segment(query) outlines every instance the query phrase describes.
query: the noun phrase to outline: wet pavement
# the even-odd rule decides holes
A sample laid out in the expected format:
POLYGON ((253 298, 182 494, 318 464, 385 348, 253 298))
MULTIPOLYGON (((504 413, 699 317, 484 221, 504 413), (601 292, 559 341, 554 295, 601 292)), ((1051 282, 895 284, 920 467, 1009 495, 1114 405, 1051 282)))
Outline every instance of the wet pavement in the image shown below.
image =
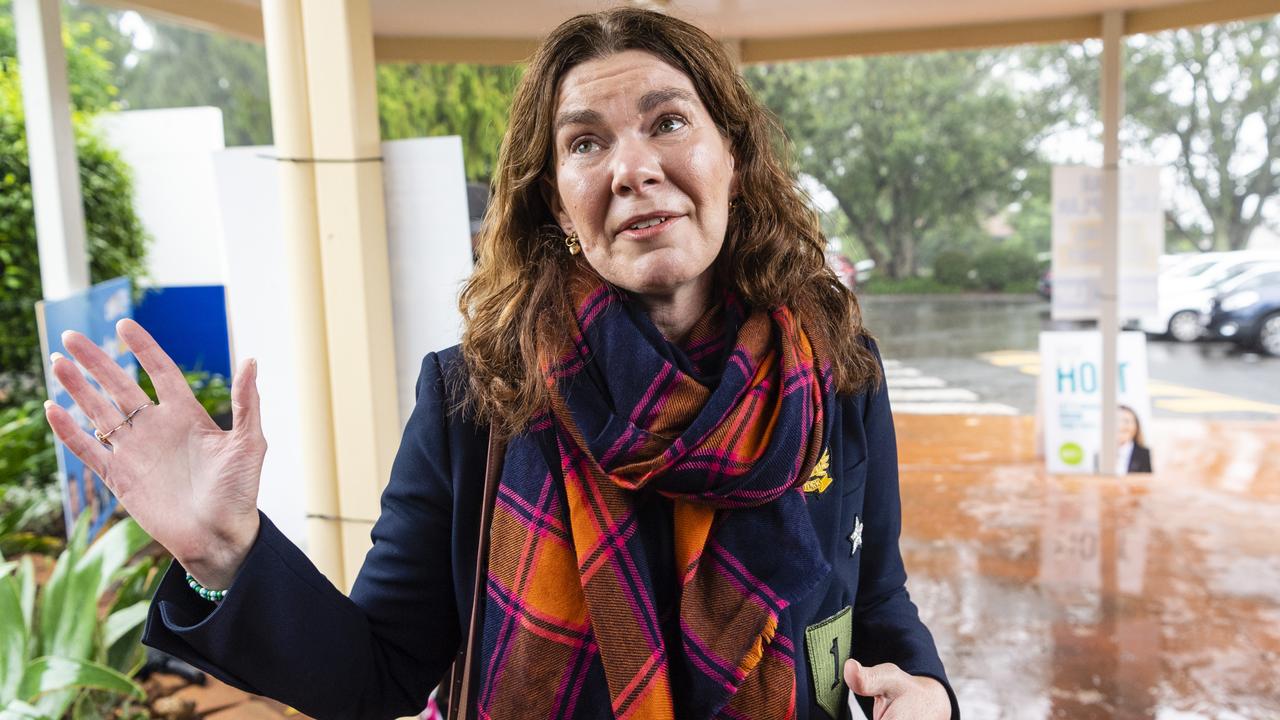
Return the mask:
POLYGON ((938 642, 967 719, 1155 718, 1159 720, 1280 719, 1280 423, 1158 420, 1150 432, 1153 456, 1163 458, 1156 475, 1117 478, 1047 475, 1036 458, 1033 421, 1027 417, 943 417, 898 415, 904 510, 902 548, 911 577, 908 586, 938 642))
MULTIPOLYGON (((1049 304, 1035 296, 999 295, 962 295, 958 296, 861 296, 864 322, 879 342, 883 355, 920 372, 923 376, 942 379, 948 388, 969 391, 982 402, 1013 407, 1017 414, 1034 415, 1037 378, 1012 365, 1003 366, 992 362, 990 354, 1037 350, 1040 330, 1072 328, 1049 320, 1049 304)), ((1164 383, 1174 397, 1193 397, 1196 401, 1154 405, 1156 417, 1198 417, 1212 419, 1273 420, 1280 417, 1280 359, 1241 352, 1229 343, 1180 343, 1152 338, 1147 345, 1150 378, 1164 383)))

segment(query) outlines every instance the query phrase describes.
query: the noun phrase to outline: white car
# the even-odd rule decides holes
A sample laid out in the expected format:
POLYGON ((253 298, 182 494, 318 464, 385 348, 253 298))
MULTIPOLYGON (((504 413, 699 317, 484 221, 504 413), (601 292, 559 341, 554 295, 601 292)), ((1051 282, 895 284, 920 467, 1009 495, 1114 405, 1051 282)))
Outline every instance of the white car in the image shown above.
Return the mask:
POLYGON ((1140 319, 1138 328, 1152 335, 1168 335, 1179 342, 1192 342, 1200 336, 1202 329, 1200 313, 1205 303, 1212 300, 1218 286, 1246 273, 1259 264, 1280 262, 1280 252, 1245 252, 1218 253, 1213 259, 1195 258, 1178 265, 1159 277, 1158 286, 1157 313, 1140 319))

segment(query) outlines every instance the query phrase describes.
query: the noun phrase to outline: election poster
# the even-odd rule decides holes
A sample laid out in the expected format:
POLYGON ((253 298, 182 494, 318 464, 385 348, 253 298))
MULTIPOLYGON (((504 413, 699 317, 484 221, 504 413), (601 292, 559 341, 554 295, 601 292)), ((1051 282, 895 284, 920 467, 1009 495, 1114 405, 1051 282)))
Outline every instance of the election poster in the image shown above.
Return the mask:
POLYGON ((1117 406, 1108 410, 1117 414, 1117 458, 1100 459, 1102 362, 1101 335, 1095 331, 1058 331, 1040 333, 1041 391, 1043 402, 1046 464, 1049 472, 1091 474, 1103 472, 1121 474, 1151 472, 1153 461, 1147 439, 1151 416, 1145 334, 1138 332, 1119 333, 1117 348, 1117 406))
MULTIPOLYGON (((53 351, 71 357, 62 343, 61 334, 68 330, 78 331, 94 342, 131 377, 136 377, 137 367, 136 360, 117 336, 115 328, 116 321, 133 315, 133 295, 129 278, 117 278, 97 284, 63 299, 37 303, 37 319, 46 368, 46 386, 49 399, 68 411, 86 433, 94 432, 93 425, 50 370, 48 357, 53 351)), ((63 493, 66 524, 69 533, 82 513, 90 513, 89 538, 95 537, 118 509, 118 502, 99 477, 83 463, 63 443, 57 442, 56 454, 63 493)), ((91 377, 86 375, 91 385, 98 387, 91 377)))
MULTIPOLYGON (((1053 169, 1051 190, 1052 200, 1052 281, 1051 314, 1054 320, 1095 320, 1099 315, 1103 266, 1103 173, 1101 169, 1083 166, 1058 166, 1053 169)), ((1119 313, 1123 320, 1157 313, 1157 283, 1159 258, 1164 248, 1165 215, 1161 194, 1160 167, 1123 167, 1120 172, 1119 263, 1119 313)))

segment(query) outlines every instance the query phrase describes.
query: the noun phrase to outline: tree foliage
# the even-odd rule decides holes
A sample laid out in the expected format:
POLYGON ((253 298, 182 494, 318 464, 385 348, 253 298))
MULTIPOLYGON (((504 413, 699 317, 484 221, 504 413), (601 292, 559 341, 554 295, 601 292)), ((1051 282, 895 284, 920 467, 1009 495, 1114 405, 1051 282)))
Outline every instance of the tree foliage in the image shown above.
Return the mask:
MULTIPOLYGON (((228 36, 197 31, 171 25, 155 23, 151 25, 153 44, 148 50, 135 52, 136 63, 122 69, 120 95, 124 109, 143 109, 206 106, 218 107, 222 111, 225 141, 228 146, 269 145, 273 140, 265 52, 261 45, 228 36)), ((118 29, 118 13, 113 13, 110 25, 118 29)))
MULTIPOLYGON (((1128 157, 1145 162, 1160 159, 1162 148, 1169 147, 1180 181, 1190 191, 1168 216, 1172 235, 1221 250, 1244 248, 1254 230, 1266 221, 1266 205, 1280 195, 1280 18, 1261 22, 1220 24, 1131 38, 1128 43, 1125 70, 1126 120, 1123 137, 1128 157)), ((1100 47, 1093 43, 1032 52, 1060 81, 1057 93, 1072 99, 1083 115, 1097 113, 1100 47)))
POLYGON ((456 134, 462 137, 466 175, 469 180, 487 181, 493 173, 501 140, 506 130, 509 107, 521 72, 518 68, 501 66, 422 64, 389 64, 378 67, 379 112, 383 139, 391 139, 456 134))
MULTIPOLYGON (((20 80, 14 55, 0 55, 0 406, 13 405, 44 395, 39 383, 42 370, 34 306, 43 296, 40 274, 20 80)), ((87 53, 84 48, 100 48, 102 44, 82 39, 85 45, 69 53, 68 72, 73 101, 79 103, 73 116, 83 196, 91 282, 96 282, 124 275, 136 278, 143 273, 147 237, 134 211, 132 178, 125 162, 88 129, 88 113, 110 105, 108 92, 94 92, 108 86, 111 72, 110 60, 87 53)), ((0 11, 0 51, 11 53, 14 47, 12 15, 0 11)), ((73 22, 67 34, 69 41, 76 41, 78 30, 73 22)))
MULTIPOLYGON (((102 26, 90 16, 85 18, 66 18, 62 33, 66 54, 68 87, 74 109, 81 112, 94 112, 113 108, 119 93, 116 78, 118 63, 128 46, 115 42, 112 34, 104 34, 102 26)), ((16 69, 17 48, 12 4, 11 0, 0 0, 0 58, 5 58, 11 71, 16 69)))
POLYGON ((1040 103, 1025 99, 994 75, 1003 55, 987 52, 858 58, 826 62, 752 67, 746 71, 747 78, 773 112, 780 118, 796 148, 796 170, 813 178, 831 192, 867 254, 894 279, 916 274, 921 244, 940 231, 949 234, 976 228, 979 220, 1019 198, 1021 171, 1037 161, 1036 144, 1050 123, 1040 103))

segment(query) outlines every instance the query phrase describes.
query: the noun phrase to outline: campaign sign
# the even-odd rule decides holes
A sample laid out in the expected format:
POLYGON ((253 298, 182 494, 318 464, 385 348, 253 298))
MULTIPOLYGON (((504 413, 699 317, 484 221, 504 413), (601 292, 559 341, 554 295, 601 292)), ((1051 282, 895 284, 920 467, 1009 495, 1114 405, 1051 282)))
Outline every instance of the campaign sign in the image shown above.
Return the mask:
MULTIPOLYGON (((118 278, 100 283, 64 299, 37 303, 36 308, 42 347, 45 352, 46 385, 49 399, 68 411, 86 433, 92 434, 95 428, 50 370, 47 357, 54 351, 70 357, 61 340, 63 332, 74 329, 92 340, 131 377, 136 377, 137 367, 134 357, 117 336, 115 329, 116 322, 133 314, 131 283, 127 278, 118 278)), ((118 509, 118 502, 101 480, 59 441, 56 445, 60 481, 63 490, 64 512, 69 533, 82 513, 90 512, 90 538, 95 537, 118 509)), ((91 377, 86 376, 92 386, 98 387, 91 377)))
POLYGON ((1045 454, 1049 472, 1089 474, 1101 472, 1151 472, 1151 455, 1144 433, 1151 418, 1145 334, 1138 332, 1119 333, 1117 349, 1117 407, 1118 457, 1111 459, 1105 468, 1099 456, 1101 437, 1101 334, 1095 331, 1066 331, 1040 333, 1041 381, 1044 412, 1045 454))
MULTIPOLYGON (((1103 170, 1081 166, 1058 166, 1053 168, 1051 184, 1052 210, 1052 286, 1051 314, 1054 320, 1095 319, 1099 316, 1103 265, 1103 170)), ((1136 318, 1156 313, 1158 261, 1164 247, 1165 216, 1161 193, 1160 167, 1124 167, 1120 172, 1118 233, 1119 251, 1119 313, 1122 318, 1136 318)))

